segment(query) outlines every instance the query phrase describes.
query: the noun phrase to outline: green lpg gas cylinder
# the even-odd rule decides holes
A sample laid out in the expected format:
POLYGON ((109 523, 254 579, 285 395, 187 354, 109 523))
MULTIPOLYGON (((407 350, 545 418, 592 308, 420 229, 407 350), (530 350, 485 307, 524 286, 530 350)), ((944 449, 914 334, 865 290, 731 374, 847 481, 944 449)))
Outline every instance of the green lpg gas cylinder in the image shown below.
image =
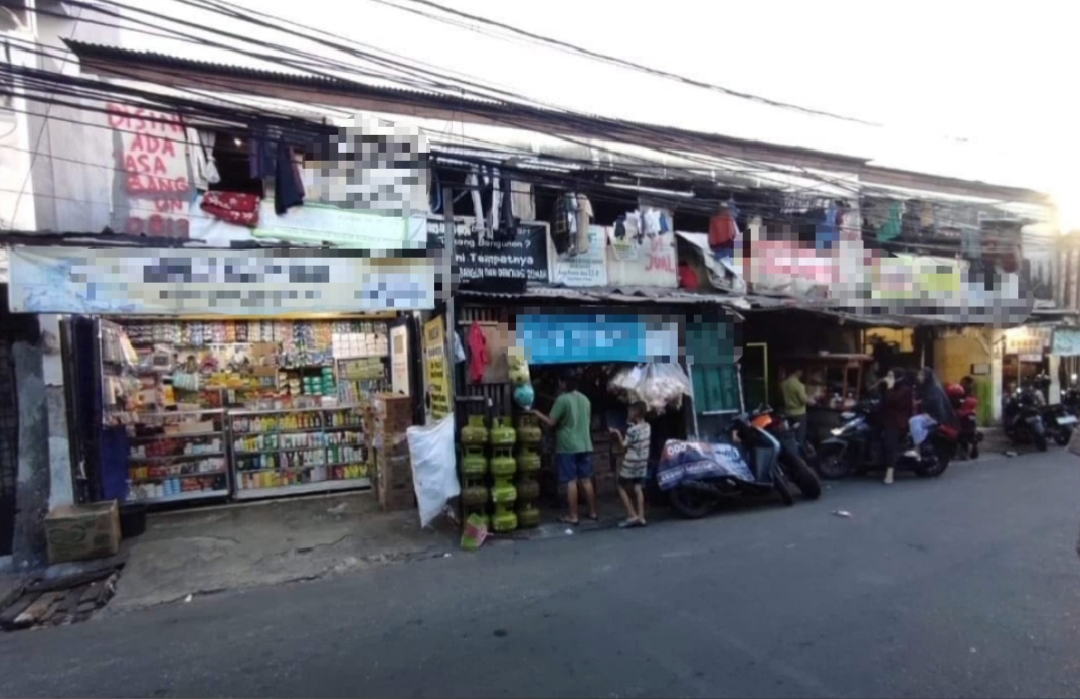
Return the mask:
POLYGON ((523 445, 517 457, 517 464, 521 473, 533 473, 538 472, 541 468, 541 455, 535 451, 535 447, 530 445, 523 445))
POLYGON ((539 497, 540 491, 540 486, 537 481, 530 479, 519 479, 516 483, 517 496, 519 500, 526 501, 534 501, 539 497))
POLYGON ((516 441, 517 436, 515 431, 504 418, 495 418, 493 421, 493 426, 490 432, 490 441, 492 445, 507 446, 513 445, 516 441))
POLYGON ((487 473, 488 467, 488 460, 484 454, 484 449, 482 445, 472 444, 465 446, 462 461, 462 472, 465 477, 470 478, 482 476, 487 473))
POLYGON ((494 504, 502 504, 511 503, 517 500, 518 495, 516 487, 508 481, 497 481, 491 489, 491 499, 494 504))
POLYGON ((513 475, 517 469, 517 462, 513 456, 509 448, 504 447, 495 449, 493 457, 490 461, 490 468, 491 472, 496 478, 503 477, 507 477, 513 475))
POLYGON ((542 432, 536 415, 523 415, 518 417, 517 422, 517 436, 520 442, 524 444, 538 444, 542 438, 542 432))
POLYGON ((527 503, 519 506, 516 512, 518 525, 522 528, 530 528, 538 526, 540 522, 540 511, 536 506, 531 503, 527 503))
POLYGON ((518 524, 518 518, 514 511, 510 510, 497 510, 491 517, 492 525, 492 529, 498 532, 511 531, 517 528, 518 524))
POLYGON ((461 440, 463 444, 483 444, 487 442, 489 438, 489 433, 485 423, 484 415, 473 415, 469 416, 468 423, 461 429, 461 440))
POLYGON ((467 507, 479 507, 484 505, 488 501, 489 495, 488 487, 473 485, 462 489, 461 498, 462 496, 462 504, 467 507))

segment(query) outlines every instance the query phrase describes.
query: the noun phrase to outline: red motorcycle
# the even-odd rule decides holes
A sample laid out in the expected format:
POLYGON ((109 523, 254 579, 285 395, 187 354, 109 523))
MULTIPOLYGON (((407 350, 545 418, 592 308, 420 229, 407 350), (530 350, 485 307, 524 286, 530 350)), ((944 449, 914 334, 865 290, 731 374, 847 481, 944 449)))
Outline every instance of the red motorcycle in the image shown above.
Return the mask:
POLYGON ((979 401, 960 384, 951 384, 945 389, 959 422, 959 429, 957 437, 957 448, 956 457, 964 459, 977 459, 979 455, 979 443, 983 440, 983 435, 978 429, 977 409, 979 401))

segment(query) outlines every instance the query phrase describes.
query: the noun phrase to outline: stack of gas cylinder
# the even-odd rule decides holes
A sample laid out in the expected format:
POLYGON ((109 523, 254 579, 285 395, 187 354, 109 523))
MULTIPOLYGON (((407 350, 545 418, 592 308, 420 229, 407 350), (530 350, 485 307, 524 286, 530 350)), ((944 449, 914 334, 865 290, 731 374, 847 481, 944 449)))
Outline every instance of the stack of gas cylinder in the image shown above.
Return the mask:
POLYGON ((514 509, 518 494, 513 479, 518 467, 513 452, 517 437, 516 431, 505 418, 494 418, 490 434, 490 442, 492 446, 492 455, 490 466, 493 482, 491 489, 491 500, 494 506, 494 510, 491 516, 492 530, 497 531, 511 531, 518 527, 518 519, 514 509))
POLYGON ((469 417, 468 423, 461 429, 462 457, 462 502, 465 520, 472 514, 481 514, 490 526, 491 523, 485 509, 491 495, 486 483, 489 470, 489 462, 485 453, 489 437, 489 431, 485 424, 484 415, 474 415, 469 417))
POLYGON ((517 417, 517 438, 518 442, 517 469, 518 478, 516 482, 517 498, 517 511, 518 527, 527 528, 538 526, 540 521, 540 513, 536 505, 540 492, 540 485, 537 479, 537 475, 541 467, 541 457, 539 451, 542 435, 539 423, 535 415, 527 414, 517 417))

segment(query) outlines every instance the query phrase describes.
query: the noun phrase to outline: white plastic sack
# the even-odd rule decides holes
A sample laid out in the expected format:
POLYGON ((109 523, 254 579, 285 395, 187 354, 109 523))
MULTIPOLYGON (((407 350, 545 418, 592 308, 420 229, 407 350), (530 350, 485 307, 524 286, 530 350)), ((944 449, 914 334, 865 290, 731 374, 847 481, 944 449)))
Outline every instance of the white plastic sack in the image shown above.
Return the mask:
POLYGON ((460 495, 460 485, 457 475, 454 439, 454 415, 450 414, 433 425, 408 427, 406 432, 409 449, 415 494, 417 499, 421 526, 428 527, 444 509, 450 499, 460 495))

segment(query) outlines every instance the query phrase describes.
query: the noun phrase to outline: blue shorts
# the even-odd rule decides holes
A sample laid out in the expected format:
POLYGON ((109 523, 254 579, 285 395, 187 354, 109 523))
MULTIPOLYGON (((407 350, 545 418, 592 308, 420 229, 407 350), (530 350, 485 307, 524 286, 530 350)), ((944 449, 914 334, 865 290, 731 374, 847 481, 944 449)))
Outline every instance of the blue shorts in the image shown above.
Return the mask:
POLYGON ((577 480, 584 480, 592 478, 593 474, 592 453, 577 453, 575 454, 557 454, 556 459, 559 479, 560 483, 564 484, 577 480))

